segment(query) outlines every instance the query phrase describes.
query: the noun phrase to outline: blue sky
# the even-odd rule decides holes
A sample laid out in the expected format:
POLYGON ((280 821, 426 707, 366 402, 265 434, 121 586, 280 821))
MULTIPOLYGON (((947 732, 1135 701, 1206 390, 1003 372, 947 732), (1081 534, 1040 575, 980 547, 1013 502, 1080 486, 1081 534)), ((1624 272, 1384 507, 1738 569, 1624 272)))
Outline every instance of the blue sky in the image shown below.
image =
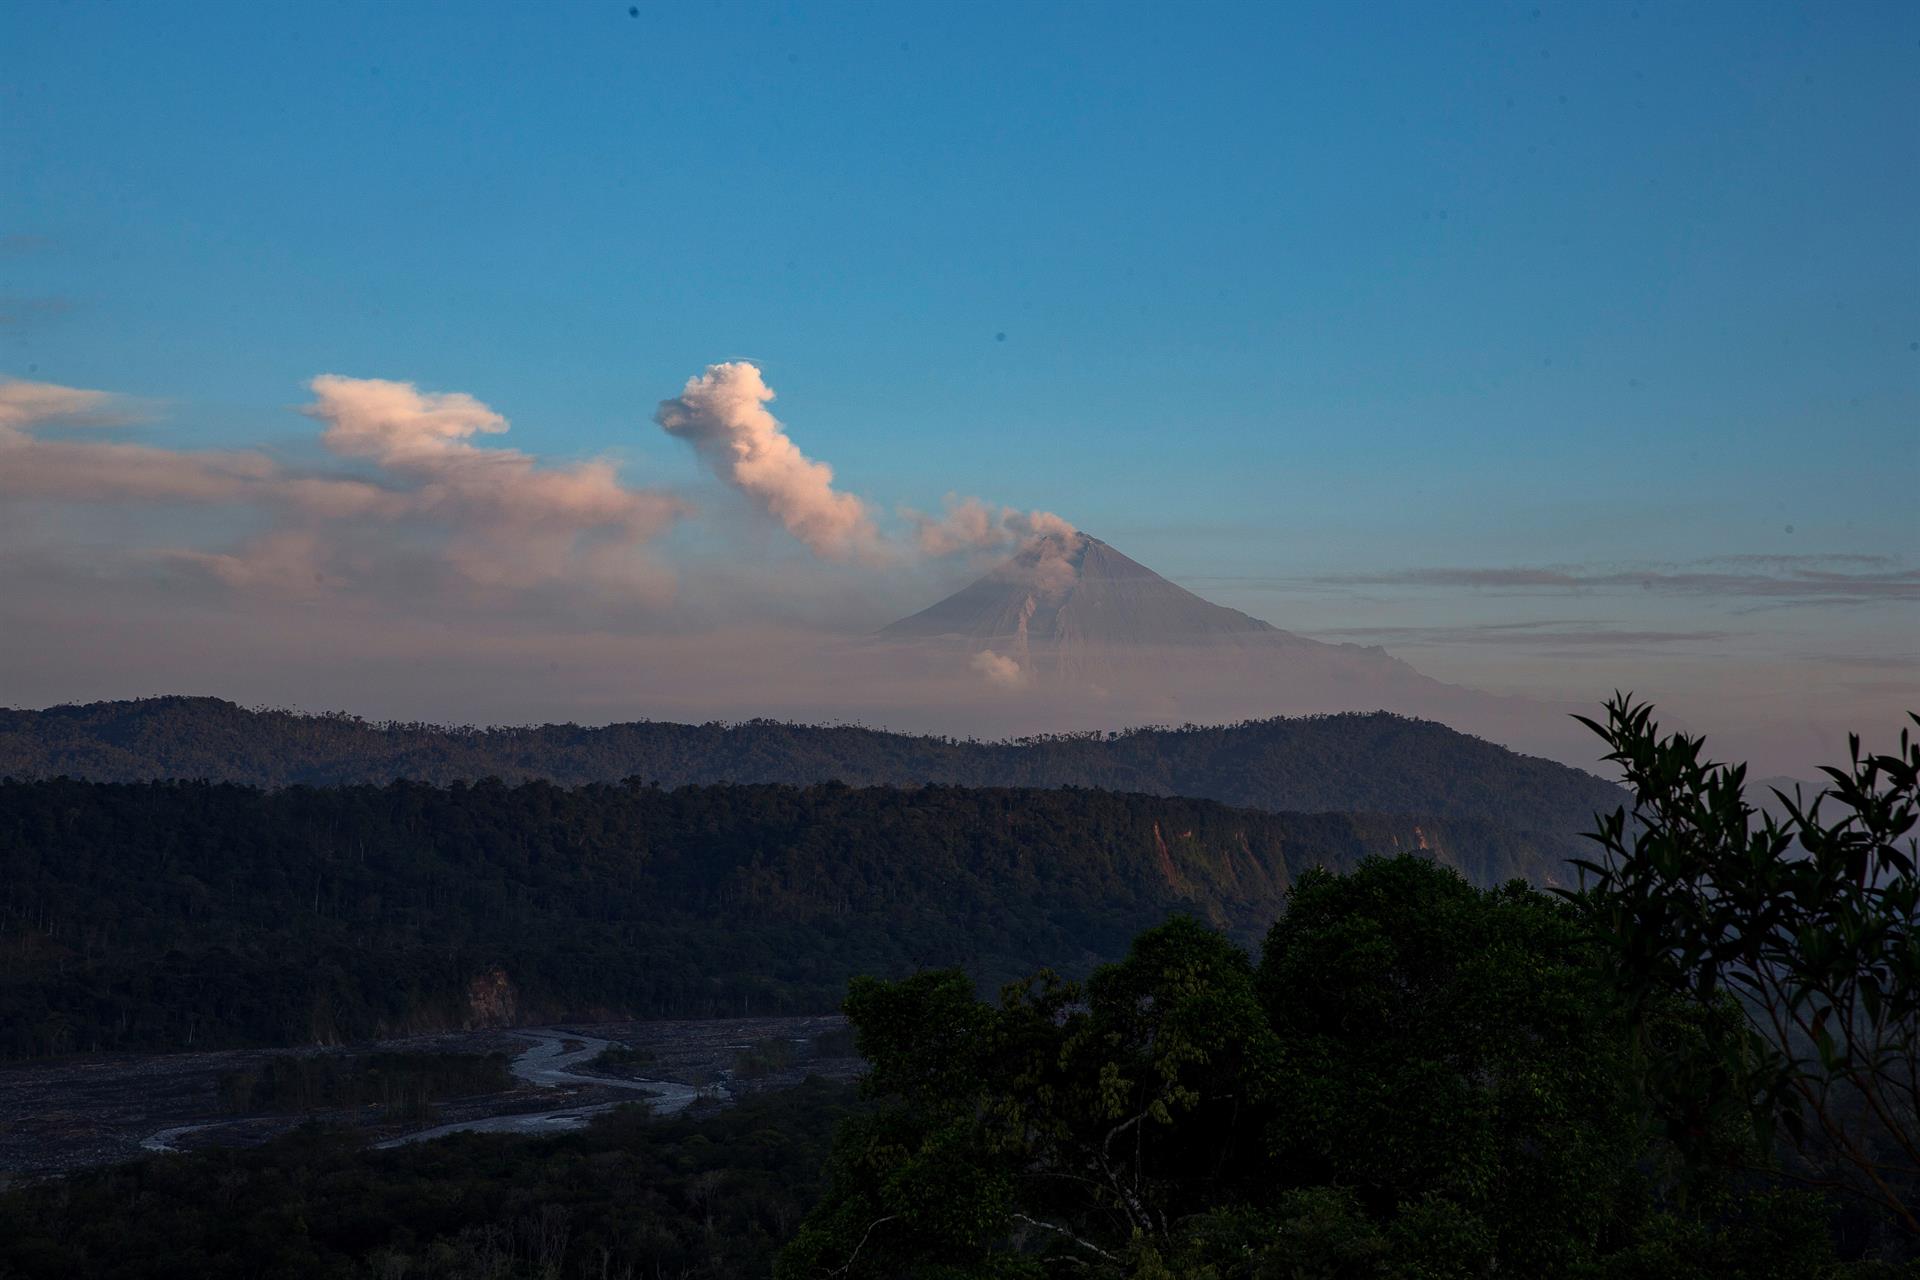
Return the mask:
MULTIPOLYGON (((935 507, 948 491, 1057 512, 1207 595, 1316 634, 1550 620, 1723 636, 1769 663, 1863 655, 1911 680, 1913 593, 1781 609, 1695 587, 1626 597, 1576 588, 1574 600, 1387 579, 1411 569, 1686 564, 1728 556, 1882 556, 1911 569, 1920 547, 1912 500, 1920 470, 1920 8, 1910 4, 1521 4, 1503 5, 523 5, 14 4, 0 18, 0 374, 140 396, 165 407, 147 438, 182 447, 300 447, 305 381, 325 371, 471 393, 512 420, 511 444, 546 459, 616 458, 633 484, 699 486, 698 460, 648 421, 655 403, 710 362, 745 357, 761 365, 794 440, 878 506, 935 507)), ((1532 687, 1525 653, 1428 636, 1438 674, 1532 687)))

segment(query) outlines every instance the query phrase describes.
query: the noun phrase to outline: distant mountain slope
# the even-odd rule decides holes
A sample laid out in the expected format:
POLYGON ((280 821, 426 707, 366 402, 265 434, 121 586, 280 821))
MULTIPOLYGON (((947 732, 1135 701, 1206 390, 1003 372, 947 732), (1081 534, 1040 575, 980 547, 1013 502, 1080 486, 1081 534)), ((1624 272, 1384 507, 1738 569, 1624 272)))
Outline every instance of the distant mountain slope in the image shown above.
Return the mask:
POLYGON ((1397 700, 1423 700, 1446 706, 1478 695, 1428 678, 1378 647, 1316 642, 1196 595, 1088 534, 1039 537, 1011 559, 948 598, 882 629, 874 639, 884 644, 947 650, 969 657, 987 652, 1018 664, 1021 673, 1054 689, 1162 691, 1227 682, 1247 695, 1259 692, 1293 697, 1314 710, 1369 709, 1397 700))
POLYGON ((1090 535, 1074 534, 1067 548, 1045 538, 952 596, 881 630, 880 636, 893 638, 953 636, 981 644, 1036 649, 1043 645, 1150 645, 1236 637, 1280 638, 1309 644, 1245 613, 1210 602, 1173 583, 1090 535))
POLYGON ((642 721, 596 728, 567 725, 477 730, 418 725, 378 725, 347 717, 247 710, 214 698, 170 698, 0 712, 0 777, 72 776, 112 782, 178 777, 274 786, 415 779, 441 783, 494 776, 510 781, 540 778, 567 785, 636 777, 669 786, 717 782, 802 784, 836 780, 852 785, 1075 786, 1196 797, 1275 812, 1357 811, 1484 819, 1533 835, 1564 856, 1596 811, 1614 809, 1624 794, 1598 777, 1547 760, 1525 756, 1434 723, 1379 713, 1277 719, 1234 725, 990 742, 912 736, 862 728, 759 722, 693 725, 642 721))
POLYGON ((1134 934, 1177 910, 1195 913, 1251 943, 1280 912, 1293 877, 1308 866, 1350 867, 1365 855, 1422 849, 1482 880, 1509 877, 1535 856, 1532 847, 1493 823, 1402 816, 1261 814, 1191 799, 1073 790, 731 786, 663 790, 634 784, 563 789, 547 784, 258 789, 201 783, 103 784, 58 780, 0 786, 0 1058, 92 1049, 334 1041, 484 1022, 829 1010, 854 974, 900 975, 922 966, 960 965, 990 984, 1050 966, 1073 975, 1122 953, 1134 934))
POLYGON ((1089 534, 1046 533, 963 589, 876 632, 857 649, 872 669, 929 689, 973 685, 968 724, 1117 726, 1130 723, 1218 723, 1266 717, 1383 710, 1433 721, 1577 765, 1594 758, 1591 739, 1558 708, 1527 698, 1497 695, 1434 679, 1378 646, 1318 641, 1200 597, 1089 534))

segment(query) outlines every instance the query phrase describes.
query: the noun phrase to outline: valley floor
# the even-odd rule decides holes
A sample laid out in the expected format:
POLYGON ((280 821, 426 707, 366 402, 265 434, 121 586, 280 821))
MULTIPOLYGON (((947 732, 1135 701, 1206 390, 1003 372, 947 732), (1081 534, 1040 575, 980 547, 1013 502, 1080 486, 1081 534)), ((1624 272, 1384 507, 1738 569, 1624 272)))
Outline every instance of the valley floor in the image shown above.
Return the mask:
POLYGON ((464 1129, 545 1134, 578 1127, 594 1115, 626 1102, 649 1101, 660 1112, 727 1103, 747 1094, 791 1085, 810 1075, 846 1081, 863 1067, 845 1046, 844 1020, 835 1015, 566 1025, 436 1034, 340 1048, 92 1055, 0 1068, 0 1183, 118 1163, 150 1153, 260 1143, 314 1119, 367 1127, 384 1145, 416 1141, 464 1129), (221 1080, 283 1054, 360 1054, 370 1052, 512 1054, 513 1089, 440 1102, 428 1118, 403 1120, 385 1115, 380 1107, 255 1115, 234 1114, 223 1104, 221 1080), (591 1064, 608 1046, 626 1046, 643 1065, 606 1067, 591 1064), (791 1046, 791 1052, 767 1053, 768 1046, 791 1046))

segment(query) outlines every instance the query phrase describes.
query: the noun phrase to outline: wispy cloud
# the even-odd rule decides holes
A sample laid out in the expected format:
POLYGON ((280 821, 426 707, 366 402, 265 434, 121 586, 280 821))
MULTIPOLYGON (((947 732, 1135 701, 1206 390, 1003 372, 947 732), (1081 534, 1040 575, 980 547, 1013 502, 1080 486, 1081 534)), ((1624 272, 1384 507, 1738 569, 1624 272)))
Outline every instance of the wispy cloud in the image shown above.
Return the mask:
POLYGON ((28 428, 61 425, 108 425, 120 416, 115 407, 125 403, 123 398, 107 392, 74 388, 37 381, 0 377, 0 442, 5 442, 8 433, 19 434, 28 428))
POLYGON ((1727 556, 1677 563, 1601 566, 1436 567, 1313 576, 1305 581, 1322 586, 1459 588, 1496 594, 1592 594, 1636 592, 1755 600, 1777 605, 1844 604, 1920 600, 1920 569, 1881 555, 1842 554, 1789 556, 1727 556))
POLYGON ((1313 633, 1316 637, 1397 646, 1460 644, 1493 642, 1521 647, 1599 649, 1629 648, 1721 642, 1733 634, 1722 630, 1633 630, 1578 620, 1541 620, 1533 621, 1435 626, 1383 626, 1328 629, 1313 633))
POLYGON ((1789 655, 1796 661, 1846 668, 1898 671, 1920 675, 1920 654, 1807 652, 1803 651, 1789 655))
POLYGON ((74 305, 71 299, 55 296, 0 296, 0 331, 8 330, 17 331, 29 329, 38 324, 57 319, 71 311, 74 305))
POLYGON ((1785 572, 1813 569, 1828 569, 1841 566, 1896 567, 1901 563, 1893 557, 1881 554, 1843 553, 1789 555, 1775 554, 1737 554, 1706 558, 1696 563, 1755 566, 1785 572))

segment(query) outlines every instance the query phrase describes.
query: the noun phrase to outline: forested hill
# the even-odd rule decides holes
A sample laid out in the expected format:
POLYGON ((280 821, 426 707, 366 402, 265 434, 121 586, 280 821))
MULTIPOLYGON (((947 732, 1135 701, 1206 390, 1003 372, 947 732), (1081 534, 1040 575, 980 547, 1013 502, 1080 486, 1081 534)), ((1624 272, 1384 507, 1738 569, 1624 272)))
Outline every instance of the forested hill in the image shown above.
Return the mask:
POLYGON ((250 710, 214 698, 167 698, 0 712, 0 777, 72 776, 105 781, 187 778, 276 786, 367 782, 544 779, 568 785, 636 777, 670 786, 724 782, 804 784, 836 780, 852 785, 1071 786, 1204 798, 1275 812, 1353 811, 1479 818, 1551 838, 1565 851, 1597 811, 1610 811, 1625 798, 1616 787, 1578 769, 1524 755, 1432 723, 1381 713, 1273 719, 1234 725, 988 742, 904 735, 857 727, 809 726, 768 721, 694 725, 644 721, 593 728, 574 725, 481 729, 371 723, 352 718, 250 710))
POLYGON ((1483 882, 1517 874, 1537 852, 1498 826, 1469 819, 1255 813, 1198 800, 1079 790, 721 786, 664 790, 642 785, 393 784, 272 790, 208 783, 105 784, 58 780, 0 783, 0 1058, 74 1050, 325 1041, 493 1021, 534 1021, 586 1015, 656 1016, 822 1011, 835 1007, 851 977, 957 964, 991 984, 1049 965, 1073 975, 1121 954, 1132 936, 1176 911, 1193 912, 1250 941, 1278 915, 1293 875, 1310 864, 1349 868, 1366 855, 1425 847, 1483 882))

